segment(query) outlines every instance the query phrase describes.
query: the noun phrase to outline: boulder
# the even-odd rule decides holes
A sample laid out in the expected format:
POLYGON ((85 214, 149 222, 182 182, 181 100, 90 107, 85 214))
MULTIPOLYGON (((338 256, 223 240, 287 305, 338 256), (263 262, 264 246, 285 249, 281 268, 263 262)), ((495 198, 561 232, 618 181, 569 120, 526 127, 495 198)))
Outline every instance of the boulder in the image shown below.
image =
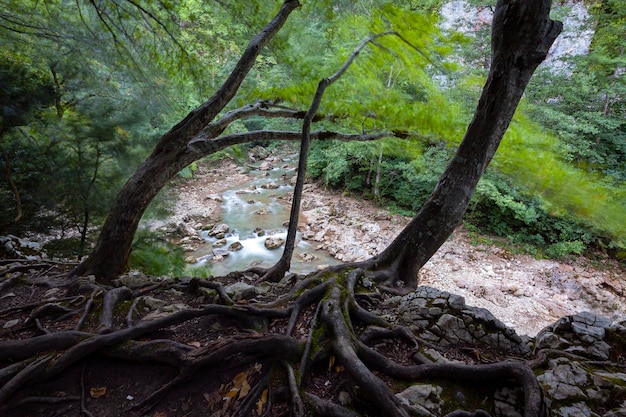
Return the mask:
POLYGON ((285 240, 279 237, 269 237, 265 240, 264 244, 266 248, 270 250, 274 250, 279 248, 283 245, 284 241, 285 240))
POLYGON ((223 247, 225 244, 226 246, 227 240, 224 238, 220 239, 219 239, 214 242, 213 242, 212 246, 215 248, 223 247))
POLYGON ((239 251, 243 249, 243 246, 241 242, 237 241, 229 245, 228 250, 231 251, 239 251))
POLYGON ((230 230, 229 226, 226 224, 222 223, 220 224, 216 224, 209 232, 209 236, 213 236, 224 235, 230 230))
POLYGON ((246 299, 250 299, 258 295, 257 289, 252 285, 242 282, 237 282, 230 285, 225 288, 226 293, 234 300, 232 301, 238 301, 246 299))

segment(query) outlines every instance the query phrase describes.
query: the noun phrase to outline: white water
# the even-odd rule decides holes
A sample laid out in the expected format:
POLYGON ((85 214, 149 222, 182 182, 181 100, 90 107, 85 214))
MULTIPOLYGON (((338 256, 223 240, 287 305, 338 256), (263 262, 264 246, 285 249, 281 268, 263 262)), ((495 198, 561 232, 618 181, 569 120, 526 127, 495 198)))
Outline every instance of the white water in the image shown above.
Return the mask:
MULTIPOLYGON (((286 240, 287 229, 283 224, 288 221, 290 209, 288 198, 293 191, 293 187, 288 181, 296 174, 288 160, 283 163, 284 168, 275 168, 269 171, 252 170, 250 174, 254 179, 248 183, 222 193, 223 202, 221 222, 229 225, 230 229, 226 236, 227 244, 215 249, 212 244, 218 240, 210 236, 208 231, 201 232, 201 237, 208 242, 195 251, 194 255, 198 260, 194 267, 201 268, 206 267, 211 275, 218 276, 225 275, 233 271, 241 271, 253 266, 269 267, 279 260, 283 252, 284 245, 277 249, 270 250, 265 247, 265 240, 269 237, 279 237, 286 240), (229 251, 228 247, 235 242, 240 242, 244 249, 237 251, 229 251), (274 189, 267 189, 262 186, 273 183, 279 186, 274 189), (265 235, 257 236, 256 228, 264 229, 265 235), (219 260, 219 254, 225 255, 223 260, 219 260)), ((291 264, 291 271, 298 273, 313 272, 318 266, 336 264, 339 262, 327 253, 315 249, 315 243, 303 240, 299 232, 291 264), (309 262, 302 260, 301 256, 304 252, 314 255, 316 259, 309 262)))

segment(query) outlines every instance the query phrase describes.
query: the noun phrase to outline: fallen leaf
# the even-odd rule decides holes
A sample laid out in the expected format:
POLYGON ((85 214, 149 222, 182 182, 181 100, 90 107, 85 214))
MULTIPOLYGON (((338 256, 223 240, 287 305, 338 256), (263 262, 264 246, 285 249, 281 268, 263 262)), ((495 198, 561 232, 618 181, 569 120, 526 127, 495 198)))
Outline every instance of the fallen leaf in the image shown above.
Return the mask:
POLYGON ((333 355, 331 355, 329 359, 329 363, 328 370, 330 371, 332 368, 335 362, 335 356, 333 355))
POLYGON ((165 411, 159 411, 161 412, 156 412, 153 417, 167 417, 167 412, 165 411))
POLYGON ((193 341, 188 343, 189 345, 194 347, 199 348, 201 347, 201 343, 197 341, 193 341))
POLYGON ((262 369, 262 364, 258 363, 255 363, 254 368, 254 372, 256 373, 260 373, 262 369))
POLYGON ((262 415, 263 407, 266 404, 267 400, 268 393, 268 389, 265 389, 262 393, 261 397, 259 399, 256 404, 257 408, 257 415, 262 415))
POLYGON ((238 399, 244 398, 249 392, 251 388, 247 381, 246 382, 245 380, 240 389, 238 399))
POLYGON ((233 398, 239 393, 240 389, 241 388, 233 388, 226 393, 225 393, 223 397, 228 400, 232 399, 233 398))
POLYGON ((99 398, 105 395, 107 391, 107 388, 105 387, 93 387, 91 388, 90 389, 90 396, 93 398, 99 398))
POLYGON ((232 382, 235 388, 241 388, 241 387, 245 382, 247 385, 247 374, 244 372, 242 372, 238 374, 233 378, 232 382))
POLYGON ((335 367, 335 371, 338 373, 340 373, 344 371, 345 369, 345 367, 341 365, 339 365, 335 367))

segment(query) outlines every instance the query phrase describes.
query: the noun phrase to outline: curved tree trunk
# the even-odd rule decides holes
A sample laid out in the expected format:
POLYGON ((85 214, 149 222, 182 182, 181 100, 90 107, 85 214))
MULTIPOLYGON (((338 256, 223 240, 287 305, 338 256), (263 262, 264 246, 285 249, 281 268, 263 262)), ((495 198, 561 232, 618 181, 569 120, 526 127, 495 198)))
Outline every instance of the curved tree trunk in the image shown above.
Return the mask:
POLYGON ((537 67, 545 58, 550 47, 562 29, 562 24, 549 18, 551 0, 498 0, 495 11, 492 28, 492 54, 490 71, 472 120, 461 144, 452 160, 441 177, 433 193, 411 222, 383 252, 371 260, 376 263, 377 269, 388 268, 394 271, 390 284, 414 288, 418 285, 417 273, 452 233, 461 222, 478 182, 494 155, 504 134, 508 127, 529 80, 537 67))
MULTIPOLYGON (((156 195, 174 175, 187 165, 203 156, 195 151, 189 145, 232 99, 254 64, 256 59, 263 48, 281 28, 292 11, 299 6, 298 0, 286 0, 278 13, 251 41, 228 78, 219 90, 206 102, 191 113, 162 137, 153 152, 128 181, 117 196, 109 213, 92 254, 71 272, 71 276, 77 276, 91 274, 95 275, 101 283, 108 283, 125 269, 131 249, 132 241, 140 220, 148 205, 156 195)), ((208 132, 209 136, 216 137, 220 132, 208 132)))

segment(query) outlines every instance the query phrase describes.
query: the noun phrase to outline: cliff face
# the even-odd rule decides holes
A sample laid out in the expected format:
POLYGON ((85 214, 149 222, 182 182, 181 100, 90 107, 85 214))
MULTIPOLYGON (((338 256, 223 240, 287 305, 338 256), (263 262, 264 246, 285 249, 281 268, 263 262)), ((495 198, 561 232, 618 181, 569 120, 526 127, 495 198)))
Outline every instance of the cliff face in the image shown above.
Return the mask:
MULTIPOLYGON (((547 58, 542 65, 548 66, 555 71, 567 70, 567 65, 564 58, 588 53, 594 32, 594 23, 584 3, 568 1, 563 3, 553 5, 553 17, 563 22, 563 31, 553 45, 547 58)), ((465 0, 454 0, 443 5, 440 11, 442 18, 441 27, 446 30, 456 30, 469 35, 473 35, 479 31, 490 27, 493 15, 493 8, 488 6, 479 7, 473 6, 465 0)))

